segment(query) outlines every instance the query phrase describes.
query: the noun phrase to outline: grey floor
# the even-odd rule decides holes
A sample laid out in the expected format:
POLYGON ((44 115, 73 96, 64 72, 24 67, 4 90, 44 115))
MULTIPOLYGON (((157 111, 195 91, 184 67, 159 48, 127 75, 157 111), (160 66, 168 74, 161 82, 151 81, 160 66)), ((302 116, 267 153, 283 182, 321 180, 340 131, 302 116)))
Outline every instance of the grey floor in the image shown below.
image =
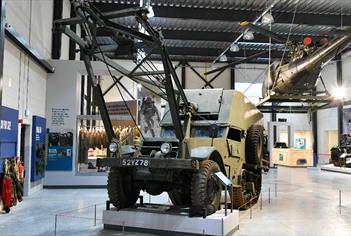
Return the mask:
MULTIPOLYGON (((233 235, 351 235, 351 175, 321 171, 317 168, 301 169, 279 167, 264 176, 262 199, 252 208, 251 215, 249 210, 240 213, 240 229, 233 235), (341 207, 339 207, 339 190, 341 190, 341 207)), ((55 221, 55 215, 57 215, 57 235, 94 235, 98 236, 113 235, 138 235, 132 233, 103 230, 101 219, 107 196, 105 189, 68 189, 62 190, 44 189, 44 190, 25 198, 25 200, 13 209, 10 214, 0 214, 0 236, 17 235, 54 235, 55 221), (97 214, 95 227, 94 217, 95 206, 97 214)), ((145 201, 158 202, 168 202, 167 196, 151 197, 145 195, 145 201)))

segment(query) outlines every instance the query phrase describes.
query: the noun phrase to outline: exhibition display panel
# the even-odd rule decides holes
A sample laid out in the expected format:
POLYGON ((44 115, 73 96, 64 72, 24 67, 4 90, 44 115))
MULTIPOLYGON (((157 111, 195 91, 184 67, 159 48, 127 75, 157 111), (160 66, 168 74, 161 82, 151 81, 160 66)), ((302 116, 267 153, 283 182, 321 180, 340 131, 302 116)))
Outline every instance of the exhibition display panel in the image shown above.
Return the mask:
POLYGON ((24 166, 20 157, 17 157, 18 128, 18 111, 4 106, 0 106, 0 197, 0 210, 2 210, 6 213, 10 212, 12 207, 16 206, 20 202, 22 202, 24 179, 24 166))

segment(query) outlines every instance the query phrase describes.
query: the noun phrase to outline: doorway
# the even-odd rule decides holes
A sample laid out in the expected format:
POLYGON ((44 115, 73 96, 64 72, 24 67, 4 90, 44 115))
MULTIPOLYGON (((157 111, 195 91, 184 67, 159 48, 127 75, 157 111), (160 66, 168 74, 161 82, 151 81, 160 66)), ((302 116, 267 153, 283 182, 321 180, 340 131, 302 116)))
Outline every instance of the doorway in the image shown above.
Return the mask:
POLYGON ((30 139, 31 135, 30 130, 30 125, 26 124, 21 124, 20 133, 20 160, 23 166, 25 171, 24 176, 24 184, 23 188, 24 192, 24 196, 28 196, 29 195, 30 181, 29 175, 30 171, 30 139))

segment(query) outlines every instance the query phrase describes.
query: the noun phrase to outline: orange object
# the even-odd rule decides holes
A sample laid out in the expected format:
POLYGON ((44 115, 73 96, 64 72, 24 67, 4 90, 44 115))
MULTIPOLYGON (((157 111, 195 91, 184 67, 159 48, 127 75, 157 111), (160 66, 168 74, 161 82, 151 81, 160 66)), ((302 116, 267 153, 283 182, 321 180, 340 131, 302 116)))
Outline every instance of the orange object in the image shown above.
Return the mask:
POLYGON ((24 167, 21 162, 18 162, 18 174, 19 182, 22 183, 24 182, 24 167))
POLYGON ((312 42, 312 38, 309 37, 305 37, 303 41, 304 45, 309 46, 312 42))

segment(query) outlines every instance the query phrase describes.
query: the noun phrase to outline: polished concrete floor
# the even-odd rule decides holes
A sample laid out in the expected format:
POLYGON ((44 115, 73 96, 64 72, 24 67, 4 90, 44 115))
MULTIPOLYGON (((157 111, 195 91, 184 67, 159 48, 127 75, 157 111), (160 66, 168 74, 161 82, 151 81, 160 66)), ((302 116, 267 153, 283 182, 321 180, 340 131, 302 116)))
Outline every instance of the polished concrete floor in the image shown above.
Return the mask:
MULTIPOLYGON (((339 173, 323 172, 316 168, 303 169, 278 167, 278 169, 273 169, 269 174, 264 176, 262 199, 251 209, 240 213, 240 229, 233 235, 335 235, 351 235, 351 176, 339 173), (339 207, 339 191, 341 191, 341 207, 339 207)), ((57 235, 94 235, 98 236, 113 235, 143 235, 132 233, 103 230, 102 221, 102 211, 105 207, 105 201, 107 197, 106 190, 102 189, 45 189, 26 198, 8 214, 0 214, 0 235, 4 236, 13 235, 54 235, 55 229, 55 214, 57 219, 56 223, 57 235), (95 214, 96 207, 96 223, 94 220, 95 214)), ((151 197, 145 194, 145 202, 168 202, 167 196, 151 197)))

